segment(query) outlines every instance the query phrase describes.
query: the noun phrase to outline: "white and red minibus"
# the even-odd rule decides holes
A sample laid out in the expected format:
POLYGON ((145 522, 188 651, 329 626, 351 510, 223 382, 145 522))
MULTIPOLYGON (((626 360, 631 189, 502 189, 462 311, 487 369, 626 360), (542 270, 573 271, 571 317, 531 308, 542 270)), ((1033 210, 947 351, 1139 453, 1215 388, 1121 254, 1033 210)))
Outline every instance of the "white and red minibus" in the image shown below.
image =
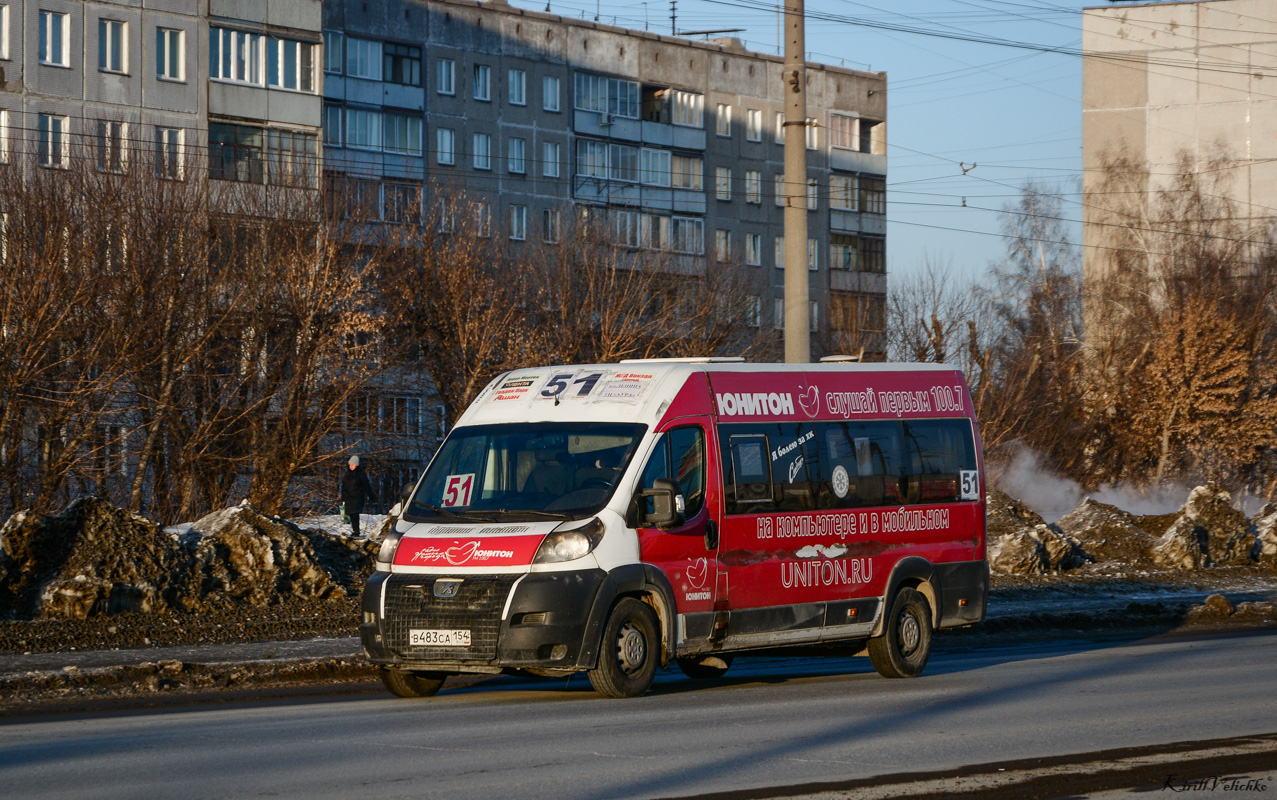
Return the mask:
POLYGON ((657 669, 674 662, 691 677, 721 676, 739 651, 841 641, 865 643, 874 667, 886 677, 916 677, 927 663, 933 630, 976 623, 984 617, 988 591, 983 460, 971 399, 961 371, 935 364, 755 364, 725 359, 676 359, 519 369, 492 380, 457 422, 414 488, 406 489, 400 517, 384 541, 362 598, 361 643, 391 692, 401 696, 429 696, 452 674, 520 672, 557 676, 585 670, 597 692, 613 697, 636 696, 648 690, 657 669))

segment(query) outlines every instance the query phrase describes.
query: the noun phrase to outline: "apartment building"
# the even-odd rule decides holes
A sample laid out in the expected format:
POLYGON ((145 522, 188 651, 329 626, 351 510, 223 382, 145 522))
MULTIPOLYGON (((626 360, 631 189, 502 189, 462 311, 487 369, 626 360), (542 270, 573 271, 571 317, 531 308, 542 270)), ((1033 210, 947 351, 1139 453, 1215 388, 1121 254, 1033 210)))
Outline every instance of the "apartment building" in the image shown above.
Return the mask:
MULTIPOLYGON (((207 169, 215 205, 221 188, 250 184, 318 190, 328 178, 357 194, 380 224, 407 224, 422 217, 434 195, 462 189, 475 200, 492 233, 515 246, 558 239, 582 215, 606 226, 620 246, 668 252, 680 271, 710 280, 725 270, 746 270, 757 292, 746 299, 750 324, 778 332, 783 320, 783 60, 747 50, 735 39, 692 41, 476 0, 101 0, 0 0, 0 164, 21 146, 36 154, 38 166, 54 169, 81 158, 101 171, 152 170, 161 177, 182 179, 185 169, 207 169)), ((885 299, 886 75, 811 63, 808 74, 808 257, 814 353, 845 352, 851 342, 872 356, 881 352, 885 299)), ((359 397, 349 410, 353 438, 370 437, 385 454, 383 495, 415 476, 446 424, 428 393, 386 391, 359 397)))
MULTIPOLYGON (((1111 220, 1129 212, 1125 205, 1146 203, 1177 180, 1183 154, 1212 180, 1217 189, 1236 204, 1239 223, 1263 226, 1271 221, 1277 200, 1277 97, 1271 88, 1276 67, 1277 7, 1267 0, 1204 0, 1088 8, 1082 18, 1084 60, 1082 125, 1084 186, 1088 201, 1083 211, 1084 276, 1089 284, 1110 274, 1115 234, 1111 220), (1097 195, 1105 159, 1121 155, 1128 157, 1142 173, 1137 182, 1148 195, 1142 198, 1097 195)), ((1088 337, 1101 332, 1093 322, 1100 298, 1088 299, 1088 337)))
MULTIPOLYGON (((495 234, 517 247, 522 242, 558 240, 570 215, 601 219, 621 246, 669 251, 685 272, 712 279, 718 269, 754 270, 759 293, 749 298, 751 324, 779 329, 782 324, 783 268, 783 67, 781 58, 748 51, 735 39, 695 41, 474 0, 331 0, 324 5, 324 170, 342 178, 375 218, 394 223, 413 217, 431 192, 463 187, 495 234)), ((846 340, 869 341, 868 353, 880 352, 885 294, 886 75, 811 63, 808 75, 808 262, 815 348, 827 352, 846 340)))

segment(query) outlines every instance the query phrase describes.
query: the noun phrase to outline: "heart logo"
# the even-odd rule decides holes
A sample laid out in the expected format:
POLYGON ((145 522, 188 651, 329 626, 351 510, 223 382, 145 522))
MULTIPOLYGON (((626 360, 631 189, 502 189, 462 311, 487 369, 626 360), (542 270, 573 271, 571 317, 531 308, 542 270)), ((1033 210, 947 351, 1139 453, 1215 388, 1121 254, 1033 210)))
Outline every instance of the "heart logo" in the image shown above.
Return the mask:
POLYGON ((699 589, 703 587, 707 574, 707 559, 703 557, 696 560, 690 567, 685 570, 685 575, 692 587, 699 589))
POLYGON ((479 540, 474 540, 465 544, 451 547, 445 552, 445 556, 451 565, 456 565, 465 564, 472 557, 479 547, 479 540))
POLYGON ((817 387, 813 385, 808 387, 805 391, 799 393, 798 401, 800 406, 806 415, 810 418, 815 418, 819 412, 819 396, 817 387))

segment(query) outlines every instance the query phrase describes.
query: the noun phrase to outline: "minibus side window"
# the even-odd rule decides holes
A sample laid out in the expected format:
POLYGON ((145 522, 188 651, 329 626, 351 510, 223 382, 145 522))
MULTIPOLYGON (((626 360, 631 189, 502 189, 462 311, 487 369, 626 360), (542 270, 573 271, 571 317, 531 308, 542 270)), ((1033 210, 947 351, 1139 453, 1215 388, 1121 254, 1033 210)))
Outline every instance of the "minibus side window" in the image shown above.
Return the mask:
POLYGON ((825 423, 819 426, 818 447, 820 453, 818 479, 820 488, 819 508, 826 509, 889 505, 897 505, 902 502, 900 457, 901 427, 899 422, 825 423))
MULTIPOLYGON (((678 482, 686 503, 685 518, 690 519, 698 513, 704 505, 705 495, 705 450, 704 433, 699 426, 686 426, 661 434, 643 471, 640 489, 651 489, 658 478, 672 478, 678 482)), ((651 513, 653 509, 653 498, 646 498, 647 513, 651 513)))
POLYGON ((727 487, 727 498, 735 513, 770 510, 773 501, 771 463, 767 436, 763 434, 738 434, 729 436, 730 466, 731 474, 727 487))
POLYGON ((906 463, 907 503, 934 503, 957 502, 960 498, 960 470, 976 470, 976 461, 970 423, 965 420, 915 420, 903 423, 906 463))

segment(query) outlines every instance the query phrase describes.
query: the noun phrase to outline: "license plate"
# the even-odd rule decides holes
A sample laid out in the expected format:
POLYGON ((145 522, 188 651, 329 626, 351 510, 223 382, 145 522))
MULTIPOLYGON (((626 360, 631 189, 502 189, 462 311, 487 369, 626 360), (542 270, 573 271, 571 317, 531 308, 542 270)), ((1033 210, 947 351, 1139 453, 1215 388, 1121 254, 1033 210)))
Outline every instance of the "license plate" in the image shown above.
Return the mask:
POLYGON ((471 630, 422 629, 410 629, 410 646, 438 646, 469 647, 471 643, 471 630))

